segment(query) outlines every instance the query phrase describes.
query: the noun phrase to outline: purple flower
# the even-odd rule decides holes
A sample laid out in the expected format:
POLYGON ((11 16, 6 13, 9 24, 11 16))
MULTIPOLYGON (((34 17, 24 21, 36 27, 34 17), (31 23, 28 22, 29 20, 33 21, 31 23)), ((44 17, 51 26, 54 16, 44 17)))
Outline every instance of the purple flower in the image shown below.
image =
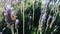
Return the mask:
POLYGON ((15 15, 14 12, 11 12, 11 16, 14 16, 15 15))
POLYGON ((17 28, 19 23, 19 21, 20 20, 16 19, 15 24, 15 28, 17 28))
POLYGON ((55 20, 53 20, 52 19, 51 24, 53 24, 55 20))
POLYGON ((45 12, 44 9, 42 9, 41 14, 42 16, 45 12))
POLYGON ((45 12, 44 9, 42 9, 41 14, 41 18, 42 20, 42 16, 43 16, 45 12))
POLYGON ((2 32, 0 32, 0 34, 2 34, 2 32))
POLYGON ((11 7, 11 5, 6 5, 6 10, 10 9, 11 7))
POLYGON ((12 11, 13 11, 13 7, 10 6, 12 5, 7 5, 6 8, 6 13, 11 15, 12 11))
POLYGON ((15 25, 17 26, 19 22, 18 18, 17 20, 16 18, 15 25))
POLYGON ((42 18, 42 22, 45 22, 46 18, 46 14, 43 14, 42 18))
POLYGON ((45 22, 46 18, 46 14, 43 8, 42 7, 41 16, 41 21, 44 22, 45 22))
POLYGON ((14 0, 10 0, 11 4, 14 0))
POLYGON ((51 14, 48 18, 50 20, 52 18, 51 14))

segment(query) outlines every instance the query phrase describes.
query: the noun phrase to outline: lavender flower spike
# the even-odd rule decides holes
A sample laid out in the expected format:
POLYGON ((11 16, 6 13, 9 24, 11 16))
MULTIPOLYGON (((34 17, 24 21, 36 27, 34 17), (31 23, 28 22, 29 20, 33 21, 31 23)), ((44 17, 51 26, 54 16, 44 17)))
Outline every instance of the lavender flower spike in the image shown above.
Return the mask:
POLYGON ((46 14, 43 14, 42 18, 42 22, 45 22, 46 16, 46 14))
POLYGON ((53 20, 52 19, 51 24, 53 24, 55 20, 53 20))
POLYGON ((20 20, 16 19, 15 24, 15 28, 17 28, 19 23, 19 21, 20 20))
POLYGON ((50 29, 51 28, 55 20, 52 20, 50 25, 50 29))
POLYGON ((20 20, 16 19, 15 24, 16 25, 18 25, 19 21, 20 20))
POLYGON ((48 18, 49 21, 52 17, 51 14, 48 18))
POLYGON ((49 19, 53 18, 51 17, 53 16, 49 16, 49 19))

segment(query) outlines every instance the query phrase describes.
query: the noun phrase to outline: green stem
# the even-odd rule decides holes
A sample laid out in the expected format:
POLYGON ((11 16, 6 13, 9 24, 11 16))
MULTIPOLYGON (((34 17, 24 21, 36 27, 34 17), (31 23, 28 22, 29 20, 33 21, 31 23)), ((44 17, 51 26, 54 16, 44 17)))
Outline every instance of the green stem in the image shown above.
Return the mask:
POLYGON ((18 34, 18 28, 16 29, 17 33, 18 34))
POLYGON ((24 21, 25 23, 24 12, 24 0, 23 2, 23 34, 25 34, 25 30, 24 25, 25 27, 24 21))
POLYGON ((33 21, 34 19, 34 0, 33 2, 33 21))
POLYGON ((11 33, 14 34, 14 30, 13 26, 9 26, 11 27, 10 30, 11 28, 11 33))

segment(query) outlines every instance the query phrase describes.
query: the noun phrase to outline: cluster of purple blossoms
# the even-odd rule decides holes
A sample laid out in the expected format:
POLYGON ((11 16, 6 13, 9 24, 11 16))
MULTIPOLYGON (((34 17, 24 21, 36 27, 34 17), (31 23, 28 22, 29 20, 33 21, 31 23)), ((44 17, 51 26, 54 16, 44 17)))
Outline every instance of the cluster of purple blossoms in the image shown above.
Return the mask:
POLYGON ((46 21, 46 14, 43 14, 42 19, 41 21, 44 22, 46 21))
MULTIPOLYGON (((6 8, 4 15, 6 16, 7 14, 7 17, 10 13, 10 17, 15 15, 15 14, 12 7, 10 6, 12 5, 7 5, 6 8)), ((16 19, 15 24, 16 25, 20 22, 18 21, 20 20, 16 19)))
POLYGON ((19 23, 19 19, 16 19, 15 24, 15 28, 17 28, 19 23))
POLYGON ((44 8, 41 13, 41 21, 44 22, 46 21, 46 14, 44 10, 44 8))
POLYGON ((4 8, 6 8, 4 15, 9 15, 7 14, 14 15, 13 9, 14 8, 10 6, 12 5, 8 5, 4 8))
POLYGON ((16 19, 15 24, 16 25, 18 25, 19 21, 20 20, 16 19))

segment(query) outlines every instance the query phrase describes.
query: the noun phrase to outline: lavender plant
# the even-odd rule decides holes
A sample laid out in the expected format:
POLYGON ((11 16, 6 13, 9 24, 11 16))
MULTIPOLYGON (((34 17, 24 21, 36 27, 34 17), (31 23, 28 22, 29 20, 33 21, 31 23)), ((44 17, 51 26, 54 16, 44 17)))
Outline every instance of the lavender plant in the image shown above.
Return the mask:
MULTIPOLYGON (((54 0, 53 1, 50 1, 50 0, 16 0, 15 2, 14 0, 10 0, 10 2, 5 1, 6 2, 6 4, 10 4, 11 3, 11 5, 15 5, 13 6, 14 9, 13 11, 14 11, 19 14, 17 14, 18 16, 19 21, 17 20, 17 22, 16 23, 18 23, 19 22, 19 25, 21 25, 19 26, 19 29, 17 29, 17 34, 19 34, 18 32, 19 32, 19 30, 22 32, 22 34, 53 34, 58 31, 57 29, 60 27, 57 25, 58 22, 55 21, 57 20, 57 16, 60 15, 59 10, 58 10, 58 6, 57 5, 59 5, 59 0, 56 1, 54 0), (31 28, 33 29, 31 30, 31 28), (31 25, 31 24, 33 24, 31 25), (49 10, 50 9, 50 10, 49 10), (19 11, 18 10, 19 10, 19 11), (20 28, 21 27, 21 28, 20 28)), ((13 28, 11 30, 13 30, 13 28)), ((2 5, 2 4, 1 4, 2 5)), ((4 5, 3 6, 4 6, 4 5)), ((1 7, 2 8, 2 7, 1 7)), ((10 13, 10 12, 9 12, 10 13)), ((6 15, 6 14, 5 14, 6 15)), ((60 16, 59 17, 60 17, 60 16)), ((6 20, 6 19, 5 19, 6 20)), ((16 24, 17 25, 17 24, 16 24)), ((12 31, 13 32, 13 31, 12 31)), ((21 34, 21 33, 20 34, 21 34)))

